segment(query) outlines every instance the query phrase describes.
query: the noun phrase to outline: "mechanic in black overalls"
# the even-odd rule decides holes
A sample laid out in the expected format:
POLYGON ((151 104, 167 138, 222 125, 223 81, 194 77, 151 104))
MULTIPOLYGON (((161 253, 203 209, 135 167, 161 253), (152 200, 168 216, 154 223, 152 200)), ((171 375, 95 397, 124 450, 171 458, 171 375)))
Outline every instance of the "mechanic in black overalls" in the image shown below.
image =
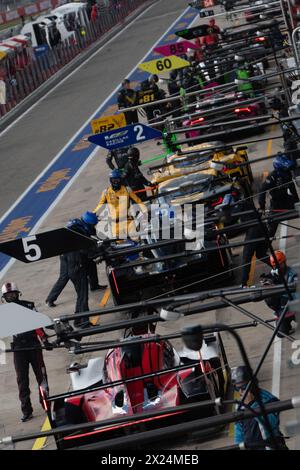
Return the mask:
MULTIPOLYGON (((77 294, 75 313, 83 312, 89 310, 88 303, 88 281, 90 282, 90 291, 105 289, 107 285, 100 285, 98 281, 98 277, 96 264, 89 258, 87 250, 81 250, 64 254, 60 256, 60 274, 58 279, 49 293, 46 301, 50 307, 55 307, 54 302, 58 297, 70 279, 73 284, 77 294)), ((67 228, 89 237, 97 234, 95 227, 98 222, 96 215, 91 212, 85 212, 80 219, 74 219, 69 221, 67 228)), ((81 322, 75 321, 77 327, 81 322)))
MULTIPOLYGON (((251 269, 251 262, 254 254, 258 260, 267 264, 270 266, 269 256, 268 251, 268 243, 265 239, 262 241, 245 245, 243 249, 242 258, 242 276, 241 285, 245 288, 248 284, 250 271, 251 269)), ((259 223, 257 222, 254 226, 249 228, 246 233, 245 241, 250 242, 248 241, 254 240, 260 238, 265 238, 265 232, 259 223)), ((253 213, 252 221, 255 221, 255 217, 253 213)), ((249 222, 251 219, 249 217, 249 222)))
POLYGON ((126 164, 122 174, 123 179, 126 183, 126 185, 130 187, 134 192, 140 191, 137 196, 144 202, 147 198, 146 191, 143 191, 146 187, 151 187, 156 186, 149 182, 145 177, 139 168, 140 163, 140 152, 138 148, 133 147, 128 150, 128 163, 126 164))
MULTIPOLYGON (((32 418, 33 409, 30 398, 29 377, 29 366, 31 365, 37 381, 38 385, 42 385, 45 390, 49 393, 46 369, 41 348, 43 345, 48 351, 54 348, 49 342, 43 329, 39 329, 30 331, 13 336, 13 340, 11 347, 14 351, 14 364, 16 372, 19 392, 19 397, 21 404, 21 408, 23 415, 21 419, 24 423, 32 418), (25 350, 23 348, 36 348, 38 349, 25 350), (19 348, 23 350, 18 351, 19 348)), ((35 310, 35 306, 33 302, 19 299, 20 292, 15 282, 6 282, 2 287, 2 298, 8 303, 15 303, 28 309, 35 310)), ((42 405, 42 398, 40 394, 40 401, 42 405)))
MULTIPOLYGON (((167 85, 169 95, 173 97, 175 95, 180 95, 180 85, 178 75, 178 70, 173 70, 170 72, 169 79, 167 85)), ((170 110, 174 110, 172 117, 176 117, 181 116, 181 100, 179 99, 177 100, 171 101, 169 105, 170 110)))
POLYGON ((139 122, 137 110, 125 111, 125 109, 135 106, 137 103, 137 95, 135 91, 131 88, 129 79, 124 79, 122 83, 122 88, 118 94, 118 98, 117 98, 119 110, 124 110, 127 125, 133 124, 139 122))
POLYGON ((122 147, 124 148, 120 148, 109 151, 106 158, 106 162, 109 167, 111 170, 118 169, 122 170, 125 166, 128 161, 128 153, 129 147, 122 147), (114 159, 114 164, 113 162, 114 159))
MULTIPOLYGON (((279 152, 273 163, 274 170, 270 173, 260 190, 259 199, 260 210, 265 211, 266 199, 266 194, 269 190, 271 200, 270 203, 270 208, 274 213, 275 216, 277 211, 294 209, 295 203, 299 202, 299 199, 291 171, 294 165, 293 162, 284 155, 279 152)), ((270 224, 270 236, 274 236, 278 226, 278 222, 270 224)))
MULTIPOLYGON (((146 80, 141 83, 141 91, 146 92, 154 95, 154 100, 157 101, 164 99, 166 95, 165 91, 158 87, 159 78, 155 73, 146 80)), ((146 114, 148 122, 149 122, 155 118, 155 111, 159 111, 162 114, 164 111, 164 104, 156 104, 153 101, 153 105, 144 107, 144 110, 146 114)))
POLYGON ((298 132, 294 131, 294 126, 289 126, 289 128, 283 129, 284 146, 284 150, 289 153, 287 154, 288 158, 293 161, 296 168, 295 169, 295 173, 297 177, 299 174, 299 170, 296 166, 297 161, 300 157, 300 152, 298 148, 298 142, 299 136, 297 139, 297 133, 298 132))

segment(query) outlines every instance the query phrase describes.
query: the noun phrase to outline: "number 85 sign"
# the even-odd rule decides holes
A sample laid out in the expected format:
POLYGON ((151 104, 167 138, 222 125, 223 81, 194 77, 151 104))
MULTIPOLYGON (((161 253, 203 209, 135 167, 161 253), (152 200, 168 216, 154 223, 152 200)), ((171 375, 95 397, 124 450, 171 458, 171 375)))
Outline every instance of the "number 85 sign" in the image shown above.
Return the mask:
POLYGON ((166 57, 162 58, 143 63, 138 66, 141 69, 151 74, 158 74, 181 68, 188 67, 191 65, 188 61, 174 55, 166 57))

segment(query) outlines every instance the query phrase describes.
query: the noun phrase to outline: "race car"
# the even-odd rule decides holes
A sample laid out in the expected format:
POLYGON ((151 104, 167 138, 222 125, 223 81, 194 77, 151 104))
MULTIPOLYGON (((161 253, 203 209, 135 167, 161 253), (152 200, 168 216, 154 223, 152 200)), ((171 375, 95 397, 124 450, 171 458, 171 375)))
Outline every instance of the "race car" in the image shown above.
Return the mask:
POLYGON ((110 256, 110 261, 106 260, 106 272, 112 296, 115 304, 119 305, 149 299, 158 295, 169 295, 178 288, 182 292, 191 292, 207 287, 207 283, 219 285, 229 282, 233 276, 232 268, 233 264, 230 250, 222 249, 221 246, 228 243, 226 235, 222 235, 215 238, 209 239, 194 245, 186 243, 185 239, 176 240, 169 245, 160 247, 151 247, 161 239, 151 233, 138 243, 138 247, 143 249, 139 255, 128 257, 125 253, 130 246, 127 242, 111 245, 111 250, 115 249, 116 257, 110 256), (211 252, 206 252, 205 249, 211 249, 211 252), (124 256, 120 257, 123 249, 124 256))
MULTIPOLYGON (((170 293, 175 289, 179 289, 183 292, 189 292, 199 288, 199 283, 205 288, 208 282, 218 284, 226 282, 232 279, 233 274, 231 270, 233 263, 230 250, 222 247, 228 243, 227 236, 205 236, 211 225, 215 228, 219 226, 217 221, 205 225, 203 239, 196 247, 187 242, 185 236, 184 212, 187 207, 190 211, 188 215, 191 230, 195 232, 200 209, 204 215, 218 213, 229 205, 233 206, 230 221, 231 225, 239 222, 239 218, 234 215, 244 210, 245 200, 245 190, 242 182, 231 182, 227 176, 217 178, 212 174, 215 170, 210 169, 205 172, 197 172, 168 180, 160 184, 152 206, 157 208, 157 214, 152 214, 150 225, 138 241, 135 257, 128 258, 126 250, 132 241, 122 243, 110 244, 111 254, 106 259, 106 272, 114 301, 117 305, 147 299, 160 294, 170 293), (155 245, 164 240, 172 241, 165 246, 155 245), (167 226, 168 231, 162 233, 163 228, 167 226), (166 213, 168 225, 162 213, 166 213)), ((200 224, 204 224, 202 214, 200 224)))
MULTIPOLYGON (((182 126, 188 128, 197 127, 204 127, 203 132, 209 132, 209 125, 214 123, 214 132, 221 131, 226 128, 227 122, 232 123, 231 130, 231 136, 237 132, 236 129, 243 126, 244 124, 243 120, 251 118, 264 117, 264 116, 268 119, 267 109, 264 100, 260 97, 253 99, 246 100, 238 94, 232 94, 228 99, 228 104, 222 106, 212 98, 202 103, 201 101, 195 105, 191 111, 196 112, 200 116, 198 117, 183 119, 182 126), (238 122, 238 126, 233 122, 234 121, 238 122), (218 121, 222 123, 218 125, 218 121)), ((196 129, 198 130, 186 132, 186 138, 196 137, 202 134, 201 129, 196 129)), ((252 132, 250 128, 248 132, 252 132)))
POLYGON ((241 200, 245 196, 243 186, 238 182, 232 182, 226 177, 220 178, 216 178, 214 174, 214 170, 206 170, 206 173, 200 172, 195 172, 191 174, 168 180, 160 184, 157 189, 157 194, 156 198, 161 205, 166 204, 171 206, 202 203, 205 204, 205 210, 209 211, 213 208, 221 204, 226 195, 231 195, 237 200, 241 200))
POLYGON ((97 427, 91 430, 57 433, 55 437, 58 450, 68 449, 132 433, 138 433, 141 429, 146 430, 161 428, 167 425, 190 421, 197 418, 211 416, 222 412, 222 408, 214 406, 200 408, 196 411, 173 409, 178 406, 226 397, 230 371, 225 351, 220 333, 205 335, 201 350, 196 352, 186 348, 178 353, 169 341, 161 339, 156 335, 149 333, 138 336, 132 336, 122 340, 119 347, 109 350, 104 358, 98 357, 90 359, 86 365, 72 364, 69 368, 72 385, 71 397, 64 396, 48 400, 47 393, 43 390, 44 404, 52 429, 67 425, 97 422, 97 427), (121 418, 122 422, 105 426, 106 420, 121 418), (141 344, 130 344, 133 340, 141 340, 141 344), (147 417, 148 412, 153 412, 151 417, 147 417), (148 377, 139 379, 147 373, 148 377), (173 407, 172 413, 167 411, 173 407))
POLYGON ((264 103, 260 102, 254 105, 240 106, 237 101, 236 107, 225 115, 217 108, 211 110, 215 112, 214 117, 201 117, 201 113, 199 113, 199 118, 188 119, 184 120, 184 125, 176 128, 169 131, 165 132, 165 138, 170 149, 176 149, 176 147, 186 144, 193 146, 201 142, 211 139, 216 139, 221 138, 224 142, 229 142, 236 138, 244 137, 262 133, 271 116, 267 111, 264 103), (177 139, 175 146, 172 137, 175 133, 176 136, 184 134, 185 139, 177 139))
POLYGON ((261 18, 265 19, 270 18, 275 18, 273 17, 283 14, 279 5, 277 6, 273 4, 267 0, 259 0, 248 3, 252 8, 251 10, 247 10, 244 12, 245 20, 250 23, 251 22, 257 22, 261 18), (253 8, 255 6, 258 8, 253 8), (268 4, 271 3, 271 5, 268 4))
MULTIPOLYGON (((199 204, 204 205, 204 217, 209 220, 212 215, 218 216, 222 211, 230 208, 230 222, 222 222, 221 225, 216 221, 215 226, 219 228, 223 228, 229 225, 237 225, 227 236, 226 239, 239 235, 239 226, 241 222, 246 220, 244 216, 239 214, 243 211, 251 210, 251 203, 248 197, 251 192, 251 188, 248 182, 248 177, 240 177, 235 181, 231 180, 227 175, 217 177, 210 172, 217 171, 212 169, 194 173, 165 181, 158 186, 157 200, 161 206, 165 205, 171 207, 191 205, 195 212, 199 204)), ((221 161, 212 161, 212 166, 219 165, 221 161)), ((209 226, 205 226, 209 231, 209 226)), ((240 167, 241 170, 246 167, 240 167)), ((233 175, 236 170, 233 169, 233 175)), ((221 165, 223 168, 224 162, 221 165)))
POLYGON ((246 177, 250 186, 253 181, 253 177, 250 165, 241 167, 238 164, 248 162, 247 146, 237 147, 234 151, 233 147, 227 146, 221 142, 211 142, 209 143, 199 144, 188 148, 188 153, 183 151, 170 156, 165 159, 165 163, 160 167, 154 167, 154 171, 149 170, 148 173, 152 174, 152 182, 157 184, 170 179, 200 171, 207 174, 211 174, 217 177, 226 174, 231 178, 236 177, 246 177), (224 166, 220 172, 212 167, 212 161, 222 163, 224 166))
POLYGON ((260 22, 254 25, 250 25, 247 27, 244 26, 231 28, 226 28, 223 33, 224 42, 231 43, 229 42, 243 40, 242 48, 246 45, 258 43, 257 38, 264 35, 256 33, 265 33, 265 43, 267 47, 271 47, 272 35, 274 28, 276 22, 276 30, 278 26, 279 28, 280 22, 272 21, 260 22))

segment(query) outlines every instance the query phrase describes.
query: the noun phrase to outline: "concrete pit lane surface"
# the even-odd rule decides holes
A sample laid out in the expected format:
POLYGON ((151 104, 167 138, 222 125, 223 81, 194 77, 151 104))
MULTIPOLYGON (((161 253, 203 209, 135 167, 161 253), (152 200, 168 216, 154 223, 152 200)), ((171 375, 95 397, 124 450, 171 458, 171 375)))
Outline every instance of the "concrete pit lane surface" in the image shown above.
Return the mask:
MULTIPOLYGON (((109 170, 105 162, 106 152, 88 143, 83 139, 92 132, 89 123, 93 117, 113 114, 116 110, 116 91, 124 77, 129 76, 135 85, 149 75, 136 68, 139 63, 154 59, 153 46, 166 44, 176 40, 175 31, 207 22, 207 19, 200 19, 196 9, 189 8, 184 0, 154 2, 121 33, 102 48, 82 66, 1 134, 0 145, 0 183, 1 187, 0 210, 0 242, 16 237, 63 227, 69 219, 77 217, 96 206, 102 190, 107 187, 109 170)), ((12 280, 18 284, 24 298, 35 302, 37 310, 53 318, 73 312, 75 300, 74 288, 69 283, 59 298, 55 309, 48 308, 44 301, 58 275, 59 267, 58 259, 54 258, 26 265, 18 261, 12 262, 0 253, 1 282, 12 280)), ((12 355, 6 354, 6 364, 0 364, 0 437, 32 432, 47 428, 44 413, 39 404, 36 383, 31 370, 30 375, 34 419, 22 424, 12 355)), ((276 339, 259 374, 260 385, 282 399, 297 395, 297 379, 300 367, 292 362, 293 344, 285 339, 276 339)), ((64 348, 44 353, 47 369, 51 395, 70 390, 70 379, 64 370, 72 362, 85 362, 91 357, 96 357, 97 353, 72 357, 64 348)), ((248 321, 247 317, 230 307, 219 310, 192 316, 163 327, 158 324, 157 333, 166 334, 179 330, 187 324, 210 324, 216 322, 232 324, 248 321)), ((233 425, 222 428, 218 434, 202 435, 194 434, 171 445, 167 442, 160 444, 160 449, 214 449, 233 444, 233 425)), ((281 134, 279 126, 272 126, 253 138, 239 139, 233 142, 256 140, 248 149, 250 159, 273 154, 282 149, 282 139, 271 139, 281 134)), ((272 333, 263 325, 239 331, 254 369, 257 364, 272 333)), ((300 260, 295 238, 282 238, 273 245, 286 251, 290 266, 300 260)), ((230 368, 241 364, 240 354, 231 336, 222 333, 230 368)), ((41 440, 16 443, 15 449, 56 449, 53 438, 41 440)), ((272 166, 272 159, 253 165, 254 187, 258 188, 272 166)), ((108 293, 95 291, 89 297, 90 309, 113 304, 108 293)), ((272 311, 262 302, 248 304, 244 307, 266 321, 272 318, 272 311)), ((142 161, 162 153, 154 140, 140 145, 142 161)), ((240 284, 242 247, 233 251, 235 272, 234 286, 240 284)), ((251 272, 251 284, 259 286, 259 274, 267 271, 265 265, 254 260, 251 272)), ((280 226, 276 235, 283 237, 297 233, 299 221, 295 220, 290 224, 297 228, 280 226)), ((220 28, 239 24, 236 18, 233 24, 221 16, 216 18, 220 28)), ((121 331, 99 336, 101 341, 119 339, 121 331)), ((112 314, 94 319, 101 325, 116 319, 112 314)), ((98 269, 100 284, 107 284, 103 265, 99 264, 98 269)), ((281 427, 293 417, 293 411, 281 414, 281 427)), ((296 445, 293 438, 287 444, 292 449, 296 445)), ((174 343, 180 351, 182 343, 177 339, 174 343)), ((295 332, 294 338, 299 340, 299 333, 295 332)), ((215 12, 221 12, 217 6, 215 12)))

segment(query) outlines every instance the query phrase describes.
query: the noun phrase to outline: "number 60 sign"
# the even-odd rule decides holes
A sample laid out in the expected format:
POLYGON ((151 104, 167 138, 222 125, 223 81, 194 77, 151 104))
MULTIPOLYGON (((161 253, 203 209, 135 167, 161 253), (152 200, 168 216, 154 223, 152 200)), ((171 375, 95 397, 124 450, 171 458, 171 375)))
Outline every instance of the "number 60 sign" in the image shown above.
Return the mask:
POLYGON ((190 63, 188 61, 174 55, 166 57, 146 62, 143 63, 138 66, 141 69, 151 74, 157 74, 167 72, 173 70, 190 66, 190 63))

